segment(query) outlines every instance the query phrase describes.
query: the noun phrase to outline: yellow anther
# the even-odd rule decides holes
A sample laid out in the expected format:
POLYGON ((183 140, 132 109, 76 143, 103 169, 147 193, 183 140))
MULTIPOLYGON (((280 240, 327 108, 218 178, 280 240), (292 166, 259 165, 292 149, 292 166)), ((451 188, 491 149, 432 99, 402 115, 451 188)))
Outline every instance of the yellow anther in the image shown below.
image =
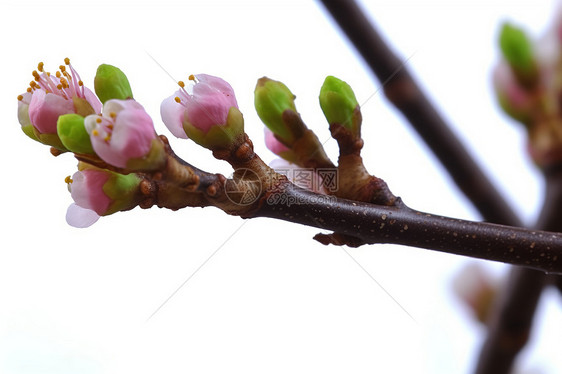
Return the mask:
POLYGON ((116 117, 116 113, 114 112, 110 112, 109 115, 112 119, 115 119, 116 117))
POLYGON ((102 120, 99 116, 97 119, 96 117, 96 123, 100 124, 101 122, 102 124, 102 120))
POLYGON ((69 66, 70 62, 69 58, 65 58, 64 61, 67 66, 68 64, 69 66))
POLYGON ((108 127, 106 128, 110 128, 108 129, 113 130, 114 126, 115 125, 110 124, 106 126, 108 127))
POLYGON ((65 179, 65 183, 69 184, 73 183, 73 181, 71 177, 72 176, 67 176, 65 179))
POLYGON ((186 87, 185 86, 185 83, 182 81, 178 81, 178 85, 182 88, 186 87))
POLYGON ((56 77, 59 78, 61 78, 61 74, 60 71, 57 71, 56 73, 56 77))
POLYGON ((99 134, 99 132, 98 131, 94 129, 92 132, 93 137, 94 136, 98 136, 99 134))
POLYGON ((59 67, 60 71, 64 73, 66 69, 67 68, 63 65, 60 65, 59 67))
POLYGON ((180 98, 176 96, 174 99, 177 103, 181 103, 181 99, 180 98))
POLYGON ((191 75, 189 75, 188 79, 192 81, 195 81, 195 77, 192 73, 191 75))
POLYGON ((39 73, 35 70, 32 73, 32 74, 36 81, 37 80, 41 77, 40 76, 39 73))
POLYGON ((30 93, 34 90, 30 87, 28 87, 26 91, 29 93, 30 93))
POLYGON ((22 101, 23 100, 23 96, 22 95, 18 95, 17 97, 18 101, 22 101))
POLYGON ((44 70, 44 64, 43 62, 39 62, 38 66, 38 70, 41 72, 45 71, 44 70))
POLYGON ((58 84, 57 87, 59 90, 62 90, 63 86, 62 84, 58 84))
POLYGON ((83 86, 83 82, 80 80, 79 79, 78 84, 79 86, 83 86))
POLYGON ((104 139, 104 141, 108 142, 111 138, 111 136, 109 133, 104 139))

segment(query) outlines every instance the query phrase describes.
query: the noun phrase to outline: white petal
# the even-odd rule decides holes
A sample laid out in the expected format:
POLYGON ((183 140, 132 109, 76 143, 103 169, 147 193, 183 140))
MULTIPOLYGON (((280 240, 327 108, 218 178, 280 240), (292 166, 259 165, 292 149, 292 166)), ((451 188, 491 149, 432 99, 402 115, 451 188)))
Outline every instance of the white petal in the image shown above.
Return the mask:
POLYGON ((73 227, 80 228, 86 228, 94 224, 100 217, 97 213, 92 210, 83 208, 73 203, 68 207, 66 215, 66 220, 69 225, 73 227))

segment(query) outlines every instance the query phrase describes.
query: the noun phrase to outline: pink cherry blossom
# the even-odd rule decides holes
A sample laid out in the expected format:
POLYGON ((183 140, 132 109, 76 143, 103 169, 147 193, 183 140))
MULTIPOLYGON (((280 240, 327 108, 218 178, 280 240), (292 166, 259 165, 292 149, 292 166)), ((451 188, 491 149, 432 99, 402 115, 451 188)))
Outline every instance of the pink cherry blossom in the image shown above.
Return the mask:
POLYGON ((190 76, 190 80, 195 82, 192 88, 192 94, 188 93, 183 82, 179 81, 180 89, 171 96, 164 100, 161 105, 161 112, 162 120, 168 128, 176 137, 187 138, 182 126, 185 120, 198 129, 206 133, 214 126, 225 125, 228 113, 231 107, 239 108, 232 88, 227 82, 220 78, 204 74, 199 74, 194 76, 190 76))
POLYGON ((283 152, 286 152, 290 150, 290 149, 278 140, 275 136, 273 132, 266 127, 264 127, 265 139, 265 143, 268 149, 274 153, 274 154, 279 155, 283 152))
MULTIPOLYGON (((101 103, 92 91, 85 87, 79 75, 70 63, 69 59, 65 59, 66 66, 61 65, 55 75, 44 71, 43 63, 39 63, 38 70, 33 72, 34 80, 30 82, 30 86, 27 92, 31 94, 31 99, 23 104, 28 104, 28 113, 30 122, 40 133, 47 134, 56 134, 57 120, 60 115, 72 113, 76 113, 74 98, 79 98, 87 101, 94 111, 94 112, 99 113, 101 109, 101 103)), ((23 103, 25 94, 18 97, 23 103)))
POLYGON ((102 217, 107 211, 112 201, 105 193, 103 188, 110 176, 108 172, 101 170, 89 169, 76 172, 71 178, 67 178, 67 182, 73 199, 76 204, 77 205, 83 208, 92 210, 102 217))
POLYGON ((85 118, 85 127, 89 134, 94 150, 99 157, 110 165, 122 168, 126 168, 129 160, 145 157, 151 149, 153 140, 157 138, 151 118, 140 104, 133 100, 118 100, 114 99, 106 102, 103 107, 103 115, 91 115, 85 118))

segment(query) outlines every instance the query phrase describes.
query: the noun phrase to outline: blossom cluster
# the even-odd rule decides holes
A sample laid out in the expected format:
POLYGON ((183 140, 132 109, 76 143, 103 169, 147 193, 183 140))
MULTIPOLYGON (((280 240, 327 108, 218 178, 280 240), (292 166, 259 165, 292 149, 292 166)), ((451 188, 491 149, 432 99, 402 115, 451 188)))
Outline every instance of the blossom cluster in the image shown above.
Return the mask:
MULTIPOLYGON (((140 185, 145 175, 162 169, 166 166, 167 154, 163 143, 156 133, 152 119, 143 106, 134 99, 127 77, 120 69, 110 65, 102 65, 98 68, 94 82, 95 93, 85 85, 78 72, 67 57, 54 75, 46 70, 43 62, 39 63, 27 90, 18 96, 18 119, 24 133, 34 140, 52 147, 55 154, 73 152, 80 161, 77 172, 65 179, 74 202, 69 208, 67 214, 68 223, 76 227, 86 227, 96 222, 99 217, 134 208, 141 200, 140 185)), ((227 141, 240 131, 239 121, 228 120, 238 108, 232 87, 222 79, 208 75, 201 74, 189 77, 193 83, 192 94, 188 93, 184 82, 179 82, 180 89, 161 104, 161 115, 164 123, 176 137, 187 138, 190 133, 205 146, 210 147, 227 141), (205 136, 213 132, 213 127, 221 127, 220 135, 205 136)))
MULTIPOLYGON (((54 74, 46 71, 43 62, 39 63, 27 90, 18 96, 18 118, 24 133, 36 141, 50 146, 53 154, 73 153, 78 160, 78 171, 65 179, 74 202, 67 211, 67 221, 74 227, 86 227, 96 222, 99 217, 134 208, 147 199, 146 185, 162 178, 168 172, 167 168, 174 156, 164 139, 157 135, 152 118, 144 107, 134 99, 130 84, 125 74, 116 67, 105 64, 99 65, 94 80, 94 91, 88 88, 67 57, 54 74)), ((179 80, 177 91, 162 101, 159 111, 162 121, 173 135, 179 138, 189 138, 204 147, 216 151, 215 156, 237 154, 236 150, 252 148, 244 132, 244 121, 232 87, 224 79, 205 74, 189 75, 188 84, 179 80)), ((265 139, 267 147, 285 160, 272 164, 286 171, 294 170, 298 164, 299 142, 306 131, 294 104, 295 97, 284 84, 264 77, 259 80, 255 93, 255 108, 266 126, 265 139)), ((354 95, 347 83, 328 76, 321 91, 320 104, 330 124, 343 126, 356 133, 360 132, 356 115, 358 106, 354 95)), ((333 190, 315 170, 306 178, 313 184, 301 186, 323 194, 333 190)), ((297 185, 304 174, 296 173, 300 178, 284 174, 297 185)))

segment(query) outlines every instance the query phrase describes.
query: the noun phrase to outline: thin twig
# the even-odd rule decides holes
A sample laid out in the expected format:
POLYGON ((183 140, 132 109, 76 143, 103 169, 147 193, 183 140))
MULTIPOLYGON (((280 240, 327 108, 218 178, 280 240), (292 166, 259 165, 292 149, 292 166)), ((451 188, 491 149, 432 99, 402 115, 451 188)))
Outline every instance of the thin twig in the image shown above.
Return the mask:
POLYGON ((320 0, 359 52, 381 82, 385 82, 384 91, 387 97, 402 113, 427 144, 441 162, 457 185, 487 221, 521 227, 521 222, 466 149, 428 99, 402 62, 392 51, 354 0, 320 0))

